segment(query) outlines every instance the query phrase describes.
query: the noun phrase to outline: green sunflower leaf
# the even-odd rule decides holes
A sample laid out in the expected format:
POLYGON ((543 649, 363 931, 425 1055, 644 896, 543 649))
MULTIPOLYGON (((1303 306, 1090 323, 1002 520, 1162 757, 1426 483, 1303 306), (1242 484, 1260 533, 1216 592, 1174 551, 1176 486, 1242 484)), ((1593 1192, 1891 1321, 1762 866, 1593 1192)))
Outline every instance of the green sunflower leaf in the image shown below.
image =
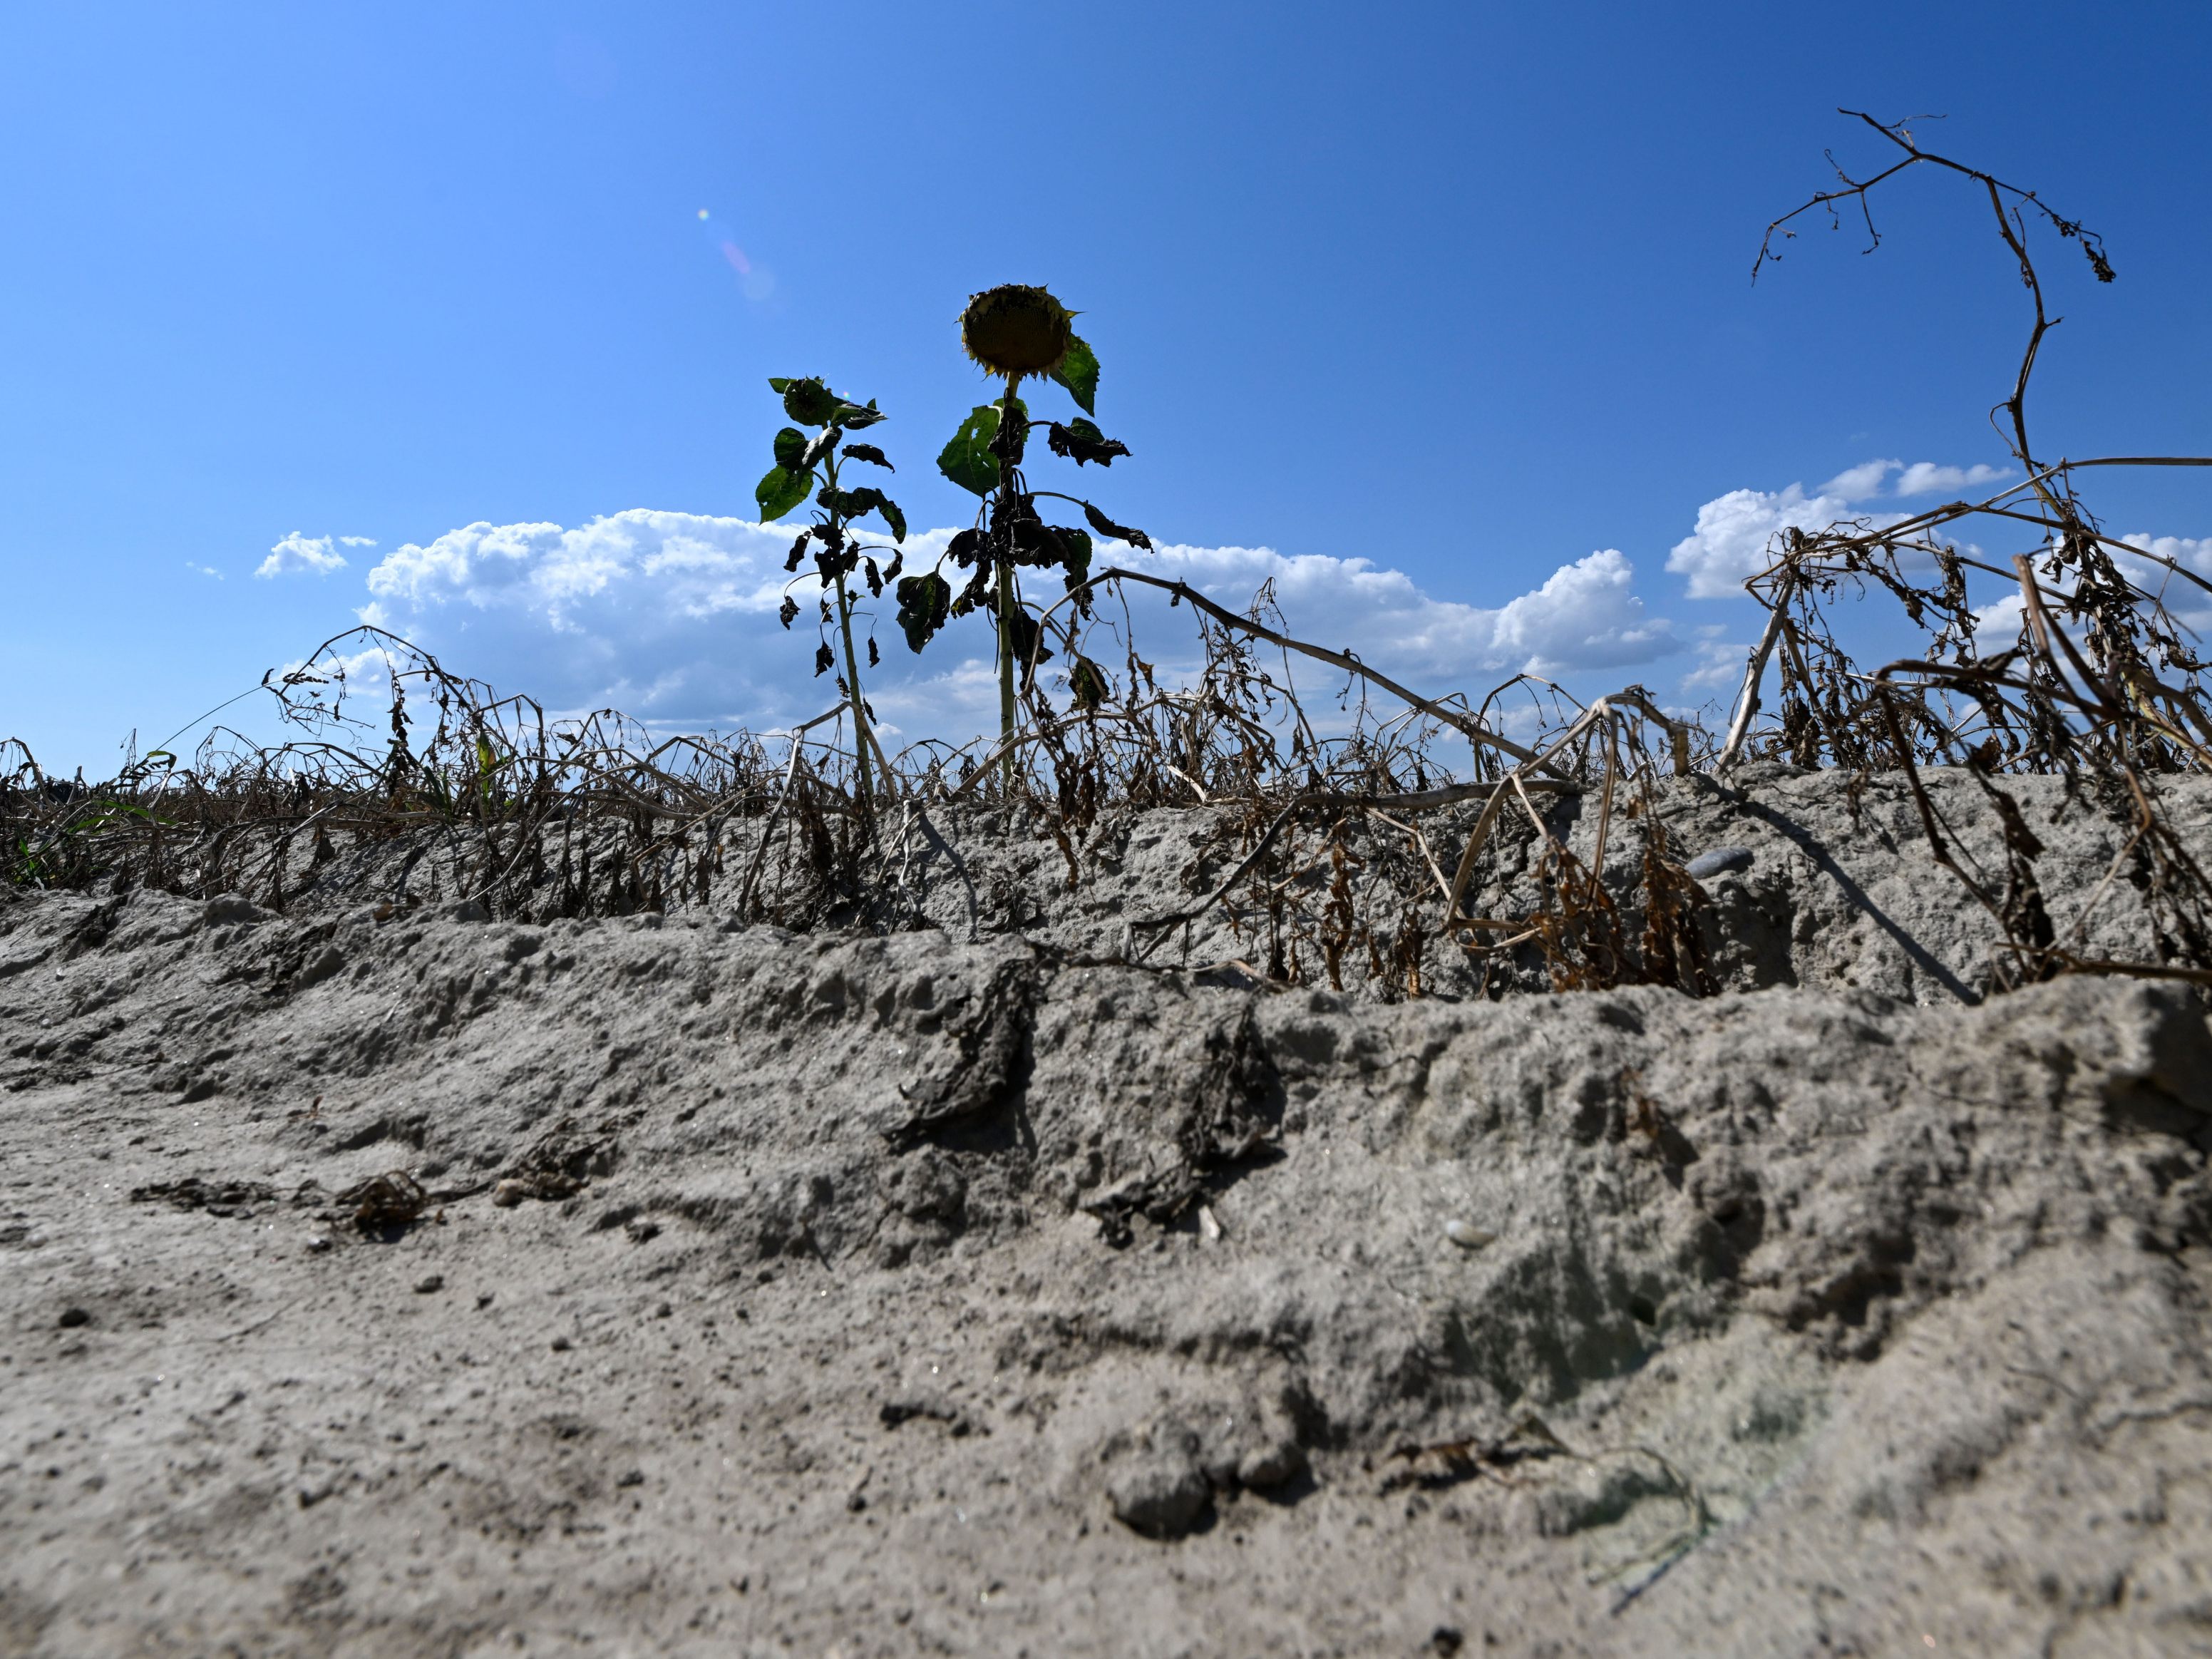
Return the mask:
POLYGON ((846 401, 830 391, 820 379, 811 377, 788 381, 782 392, 785 410, 791 419, 800 425, 817 428, 827 425, 846 401))
POLYGON ((1086 414, 1095 414, 1095 400, 1100 373, 1099 361, 1087 343, 1077 336, 1060 365, 1051 371, 1051 378, 1064 386, 1086 414))
POLYGON ((816 483, 811 474, 778 465, 770 469, 756 486, 756 499, 763 515, 762 522, 774 521, 803 503, 816 483))
MULTIPOLYGON (((983 404, 974 409, 938 457, 939 470, 947 479, 978 495, 987 496, 997 488, 999 481, 999 459, 992 452, 989 445, 997 434, 1001 412, 995 404, 983 404)), ((1017 399, 1017 408, 1025 407, 1017 399)))

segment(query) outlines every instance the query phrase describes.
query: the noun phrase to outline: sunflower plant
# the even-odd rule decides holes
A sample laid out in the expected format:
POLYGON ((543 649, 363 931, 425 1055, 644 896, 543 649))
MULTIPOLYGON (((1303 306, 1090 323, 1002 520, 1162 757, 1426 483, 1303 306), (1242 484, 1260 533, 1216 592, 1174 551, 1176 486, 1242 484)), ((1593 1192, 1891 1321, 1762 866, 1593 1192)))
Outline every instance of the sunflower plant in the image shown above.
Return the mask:
MULTIPOLYGON (((880 447, 852 441, 851 434, 885 420, 872 399, 862 406, 830 391, 820 378, 769 380, 793 425, 779 429, 773 441, 775 464, 755 487, 763 523, 774 522, 813 497, 813 522, 795 539, 785 564, 786 572, 796 574, 811 550, 819 588, 816 676, 835 669, 838 653, 830 644, 833 629, 841 644, 844 667, 836 682, 853 714, 858 791, 863 801, 872 798, 870 759, 872 714, 862 691, 853 621, 861 599, 852 579, 864 578, 870 597, 880 596, 886 584, 900 580, 903 551, 862 541, 851 529, 854 521, 872 514, 889 527, 895 543, 902 544, 908 527, 900 507, 875 486, 846 487, 840 471, 854 462, 895 471, 880 447), (891 553, 888 564, 879 564, 875 554, 891 553)), ((787 586, 779 617, 788 630, 804 609, 787 586)), ((867 661, 872 669, 881 660, 872 628, 866 636, 867 661)))
MULTIPOLYGON (((1026 379, 1049 380, 1065 391, 1084 414, 1069 421, 1047 422, 1046 442, 1052 453, 1077 464, 1105 466, 1130 452, 1092 422, 1100 368, 1093 349, 1073 331, 1073 313, 1044 288, 1004 284, 972 296, 960 319, 966 355, 1005 386, 996 400, 975 407, 938 458, 943 476, 982 499, 975 525, 953 537, 935 569, 897 582, 898 620, 911 648, 918 653, 950 618, 980 611, 991 617, 997 635, 1002 741, 1012 739, 1018 722, 1018 686, 1025 690, 1035 666, 1054 654, 1040 641, 1040 623, 1022 593, 1022 571, 1060 571, 1067 592, 1077 592, 1087 580, 1093 552, 1092 534, 1150 549, 1144 532, 1115 523, 1081 497, 1030 489, 1022 469, 1033 423, 1018 390, 1026 379), (1088 529, 1048 524, 1037 510, 1040 499, 1064 501, 1081 507, 1088 529), (943 570, 947 562, 970 574, 957 593, 943 570)), ((1098 670, 1078 659, 1070 678, 1079 702, 1095 702, 1104 689, 1098 670)))

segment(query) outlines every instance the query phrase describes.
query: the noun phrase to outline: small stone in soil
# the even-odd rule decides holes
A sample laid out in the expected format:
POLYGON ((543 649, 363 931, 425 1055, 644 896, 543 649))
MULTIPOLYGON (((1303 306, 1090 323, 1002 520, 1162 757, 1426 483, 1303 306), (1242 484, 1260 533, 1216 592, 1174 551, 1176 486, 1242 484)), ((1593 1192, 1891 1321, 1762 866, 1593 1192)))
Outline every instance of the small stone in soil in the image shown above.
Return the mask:
POLYGON ((327 1237, 319 1235, 310 1237, 306 1243, 306 1249, 312 1253, 319 1253, 329 1250, 331 1247, 331 1240, 327 1237))
POLYGON ((1496 1236, 1460 1218, 1446 1221, 1443 1229, 1444 1234, 1450 1242, 1462 1249, 1471 1250, 1480 1249, 1494 1242, 1496 1236))
POLYGON ((430 1294, 441 1291, 444 1285, 443 1275, 434 1273, 426 1276, 416 1283, 414 1289, 417 1294, 430 1294))
POLYGON ((1109 1498, 1116 1517, 1139 1533, 1159 1540, 1183 1536, 1198 1522, 1208 1503, 1210 1490, 1205 1475, 1188 1456, 1157 1452, 1125 1468, 1109 1485, 1109 1498))
POLYGON ((566 1352, 571 1350, 572 1343, 567 1336, 558 1336, 551 1340, 550 1347, 555 1352, 566 1352))
POLYGON ((91 1316, 88 1311, 80 1307, 71 1307, 64 1310, 58 1319, 59 1327, 65 1328, 75 1328, 91 1323, 91 1316))
POLYGON ((1750 868, 1755 860, 1752 849, 1738 846, 1725 846, 1711 849, 1690 860, 1685 867, 1691 878, 1702 881, 1726 873, 1737 872, 1750 868))

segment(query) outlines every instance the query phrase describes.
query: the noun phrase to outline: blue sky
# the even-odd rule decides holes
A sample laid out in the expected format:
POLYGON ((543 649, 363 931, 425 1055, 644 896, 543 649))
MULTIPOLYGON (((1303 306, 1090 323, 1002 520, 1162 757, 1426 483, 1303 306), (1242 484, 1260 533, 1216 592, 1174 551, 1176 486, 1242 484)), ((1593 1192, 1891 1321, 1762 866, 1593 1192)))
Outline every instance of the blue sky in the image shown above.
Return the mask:
MULTIPOLYGON (((2021 337, 2021 297, 1972 200, 1934 177, 1908 179, 1880 205, 1886 244, 1869 259, 1855 229, 1803 236, 1754 289, 1747 278, 1761 227, 1826 179, 1822 149, 1869 161, 1881 146, 1832 112, 1944 112, 1923 139, 2027 185, 2104 233, 2121 281, 2100 289, 2070 249, 2045 259, 2063 326, 2038 380, 2045 453, 2212 453, 2205 82, 2212 18, 2201 5, 1591 5, 427 4, 0 8, 0 725, 60 765, 100 768, 131 728, 149 741, 349 623, 366 605, 469 669, 560 704, 613 695, 675 724, 811 714, 810 646, 763 626, 751 491, 780 416, 763 377, 815 371, 885 407, 896 495, 916 526, 963 523, 973 510, 931 458, 981 390, 952 321, 968 292, 1001 280, 1049 283, 1104 361, 1099 422, 1135 453, 1088 487, 1223 594, 1276 574, 1292 622, 1465 690, 1533 659, 1593 683, 1639 678, 1683 705, 1714 694, 1710 659, 1750 626, 1720 576, 1766 516, 1854 477, 1878 509, 1914 474, 1864 465, 2002 466, 1984 412, 2008 386, 2021 337)), ((2100 481, 2112 529, 2185 539, 2212 535, 2199 478, 2100 481)), ((988 647, 951 635, 912 665, 884 618, 909 726, 964 716, 958 664, 988 647)))

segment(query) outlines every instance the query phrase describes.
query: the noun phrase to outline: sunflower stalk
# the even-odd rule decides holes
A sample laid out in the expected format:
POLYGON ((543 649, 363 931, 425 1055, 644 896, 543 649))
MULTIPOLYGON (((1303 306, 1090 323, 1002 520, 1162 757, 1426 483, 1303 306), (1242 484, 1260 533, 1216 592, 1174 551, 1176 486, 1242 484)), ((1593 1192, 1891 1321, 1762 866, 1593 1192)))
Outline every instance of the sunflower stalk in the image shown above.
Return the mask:
MULTIPOLYGON (((1006 782, 1011 789, 1018 775, 1018 763, 1011 742, 1018 723, 1016 684, 1015 643, 1012 620, 1018 600, 1011 550, 1012 525, 1006 522, 996 546, 997 632, 1000 685, 1001 742, 1009 745, 1003 763, 1006 782)), ((1002 516, 1015 496, 1015 471, 1011 447, 1001 445, 999 458, 999 501, 1002 516)), ((1021 375, 1017 372, 1006 375, 1006 388, 1000 406, 1000 432, 1009 431, 1011 422, 1020 418, 1017 394, 1021 375)))
MULTIPOLYGON (((1053 656, 1022 592, 1018 566, 1060 569, 1080 615, 1087 616, 1094 534, 1150 548, 1144 532, 1115 522, 1079 496, 1031 491, 1021 470, 1032 421, 1018 394, 1024 380, 1050 380, 1066 390, 1084 417, 1041 422, 1050 453, 1077 464, 1105 466, 1130 451, 1092 424, 1099 371, 1097 356, 1070 326, 1075 315, 1043 288, 1006 284, 971 296, 960 320, 966 355, 1004 387, 993 401, 975 407, 938 457, 942 475, 981 499, 975 525, 953 537, 937 568, 898 583, 899 622, 911 648, 919 653, 950 619, 985 609, 996 627, 1000 698, 1000 774, 1009 792, 1019 787, 1024 763, 1018 759, 1024 696, 1037 704, 1041 719, 1050 718, 1034 670, 1053 656), (1040 517, 1036 503, 1049 497, 1081 506, 1088 528, 1049 525, 1040 517), (947 562, 971 574, 957 597, 942 569, 947 562)), ((1103 671, 1077 653, 1069 660, 1068 687, 1078 708, 1096 708, 1107 687, 1103 671)))
MULTIPOLYGON (((821 593, 816 671, 817 677, 835 665, 837 655, 825 635, 834 619, 844 660, 840 691, 853 716, 856 793, 863 812, 872 810, 874 775, 870 753, 875 746, 869 710, 864 696, 854 620, 860 599, 851 581, 855 572, 865 568, 870 594, 879 594, 886 580, 896 581, 904 555, 895 552, 886 574, 868 554, 890 550, 862 544, 853 532, 855 521, 872 512, 890 527, 895 543, 903 544, 907 524, 898 505, 873 486, 848 489, 842 478, 842 463, 858 460, 893 471, 890 461, 873 445, 851 443, 850 433, 885 419, 872 401, 863 406, 834 393, 818 379, 776 379, 769 385, 782 397, 787 415, 815 434, 787 426, 774 440, 775 465, 755 488, 764 524, 784 515, 813 495, 818 515, 794 542, 784 568, 795 577, 811 546, 821 593)), ((803 609, 787 587, 779 618, 787 629, 803 609)), ((878 656, 871 635, 868 653, 872 666, 878 656)))

